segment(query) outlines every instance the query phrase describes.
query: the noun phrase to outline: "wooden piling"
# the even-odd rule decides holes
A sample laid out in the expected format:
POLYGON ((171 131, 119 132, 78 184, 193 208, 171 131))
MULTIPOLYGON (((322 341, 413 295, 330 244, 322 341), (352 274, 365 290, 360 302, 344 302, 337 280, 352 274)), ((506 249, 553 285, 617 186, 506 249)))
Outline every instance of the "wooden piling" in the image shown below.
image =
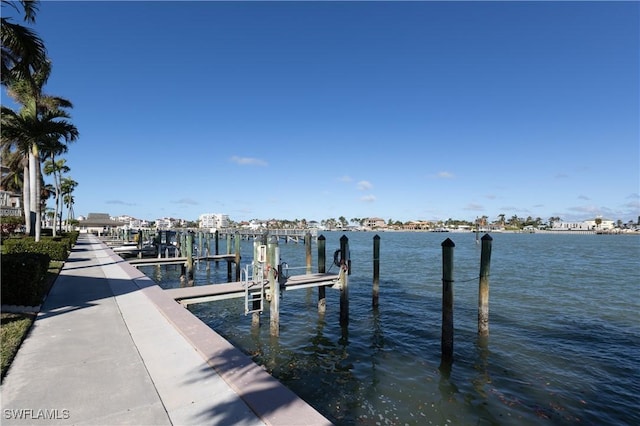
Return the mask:
POLYGON ((205 243, 206 246, 206 250, 205 254, 207 258, 206 265, 206 270, 209 271, 210 269, 210 262, 209 258, 211 254, 211 233, 207 231, 205 243))
MULTIPOLYGON (((232 282, 232 263, 228 261, 227 262, 227 276, 228 282, 232 282)), ((232 234, 228 233, 230 234, 227 234, 227 249, 226 254, 231 254, 232 240, 232 234)))
POLYGON ((344 271, 344 277, 340 292, 340 325, 346 325, 349 320, 349 302, 348 279, 350 272, 349 246, 347 237, 343 235, 340 239, 340 247, 341 253, 340 266, 344 271))
POLYGON ((192 281, 194 279, 193 260, 193 255, 194 233, 190 231, 186 233, 186 246, 187 268, 187 276, 189 281, 192 281))
POLYGON ((373 238, 373 283, 372 302, 372 306, 376 309, 379 305, 379 272, 380 263, 379 265, 380 245, 380 238, 377 234, 373 238))
POLYGON ((240 263, 241 255, 240 251, 241 249, 241 238, 240 233, 236 231, 234 235, 235 243, 235 259, 234 261, 235 263, 236 281, 240 281, 241 275, 241 267, 240 263))
POLYGON ((480 268, 479 287, 478 310, 478 334, 481 336, 489 336, 489 279, 492 243, 492 238, 489 234, 485 234, 481 239, 481 253, 480 268))
MULTIPOLYGON (((215 251, 215 255, 219 255, 219 231, 217 230, 216 229, 214 237, 215 251)), ((215 262, 216 269, 217 268, 219 264, 217 260, 215 262)))
POLYGON ((304 237, 304 241, 306 253, 306 273, 311 275, 312 271, 312 257, 311 250, 312 252, 311 241, 311 233, 307 232, 304 237))
POLYGON ((277 267, 279 256, 278 240, 276 236, 272 236, 269 240, 267 247, 268 269, 268 276, 270 288, 270 336, 279 336, 279 304, 280 290, 277 278, 277 267))
MULTIPOLYGON (((318 273, 326 273, 326 238, 321 234, 317 239, 318 261, 318 273)), ((326 310, 326 286, 318 286, 318 313, 324 314, 326 310)))
POLYGON ((453 282, 454 260, 454 250, 455 244, 451 239, 447 238, 442 244, 442 264, 443 268, 442 289, 442 323, 441 346, 441 361, 444 363, 451 363, 453 359, 454 329, 453 322, 453 282))

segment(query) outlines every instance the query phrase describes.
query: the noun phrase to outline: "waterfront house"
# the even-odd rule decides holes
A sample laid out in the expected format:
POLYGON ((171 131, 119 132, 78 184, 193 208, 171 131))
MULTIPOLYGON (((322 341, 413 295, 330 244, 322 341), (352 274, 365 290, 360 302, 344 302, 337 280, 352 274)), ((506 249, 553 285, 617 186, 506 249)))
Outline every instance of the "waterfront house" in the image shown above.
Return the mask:
POLYGON ((113 228, 120 228, 125 226, 125 223, 112 219, 109 214, 103 213, 89 213, 86 218, 81 216, 77 218, 79 222, 78 226, 80 233, 91 233, 100 235, 108 231, 113 228))

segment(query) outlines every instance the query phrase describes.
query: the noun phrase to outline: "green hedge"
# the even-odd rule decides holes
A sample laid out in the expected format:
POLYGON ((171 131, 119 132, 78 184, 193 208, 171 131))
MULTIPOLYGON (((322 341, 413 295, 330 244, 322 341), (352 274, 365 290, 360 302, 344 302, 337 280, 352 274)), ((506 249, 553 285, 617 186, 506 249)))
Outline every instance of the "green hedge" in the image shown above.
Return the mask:
POLYGON ((2 304, 33 306, 40 305, 42 302, 47 290, 47 282, 46 277, 50 262, 50 258, 47 254, 37 253, 12 253, 1 256, 1 289, 0 298, 2 304))
POLYGON ((47 255, 51 260, 64 261, 67 259, 69 252, 72 248, 72 244, 70 239, 66 237, 54 237, 42 238, 37 244, 32 237, 28 237, 24 238, 3 240, 4 249, 6 254, 19 253, 38 253, 47 255))

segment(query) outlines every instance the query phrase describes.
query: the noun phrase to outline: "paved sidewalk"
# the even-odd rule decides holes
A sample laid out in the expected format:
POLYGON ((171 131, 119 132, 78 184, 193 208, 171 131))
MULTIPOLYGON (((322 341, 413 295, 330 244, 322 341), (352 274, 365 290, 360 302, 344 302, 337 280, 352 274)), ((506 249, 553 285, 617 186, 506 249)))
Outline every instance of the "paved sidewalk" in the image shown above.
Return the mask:
POLYGON ((2 424, 153 425, 261 425, 331 424, 331 423, 190 313, 172 300, 153 282, 115 254, 94 236, 83 234, 71 254, 46 300, 29 335, 20 349, 2 385, 2 424))

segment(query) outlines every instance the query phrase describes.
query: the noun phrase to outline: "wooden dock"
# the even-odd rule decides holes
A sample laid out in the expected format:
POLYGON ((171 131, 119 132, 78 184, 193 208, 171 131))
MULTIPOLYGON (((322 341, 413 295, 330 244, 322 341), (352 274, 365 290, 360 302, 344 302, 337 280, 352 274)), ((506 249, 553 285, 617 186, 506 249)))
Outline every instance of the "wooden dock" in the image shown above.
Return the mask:
MULTIPOLYGON (((245 288, 242 282, 234 282, 230 283, 226 283, 169 289, 163 290, 172 298, 185 306, 190 304, 245 297, 245 288)), ((338 283, 340 276, 339 274, 318 273, 299 275, 288 277, 281 286, 287 291, 291 290, 314 287, 328 286, 332 286, 338 283)), ((265 284, 264 288, 269 290, 269 284, 265 284)), ((259 288, 256 283, 251 287, 259 288)))
MULTIPOLYGON (((140 266, 161 265, 182 265, 187 263, 189 257, 169 257, 167 258, 152 258, 132 259, 128 260, 128 263, 136 267, 140 266)), ((234 261, 236 257, 235 254, 228 254, 226 255, 216 255, 197 257, 193 257, 193 262, 206 261, 234 261)))

